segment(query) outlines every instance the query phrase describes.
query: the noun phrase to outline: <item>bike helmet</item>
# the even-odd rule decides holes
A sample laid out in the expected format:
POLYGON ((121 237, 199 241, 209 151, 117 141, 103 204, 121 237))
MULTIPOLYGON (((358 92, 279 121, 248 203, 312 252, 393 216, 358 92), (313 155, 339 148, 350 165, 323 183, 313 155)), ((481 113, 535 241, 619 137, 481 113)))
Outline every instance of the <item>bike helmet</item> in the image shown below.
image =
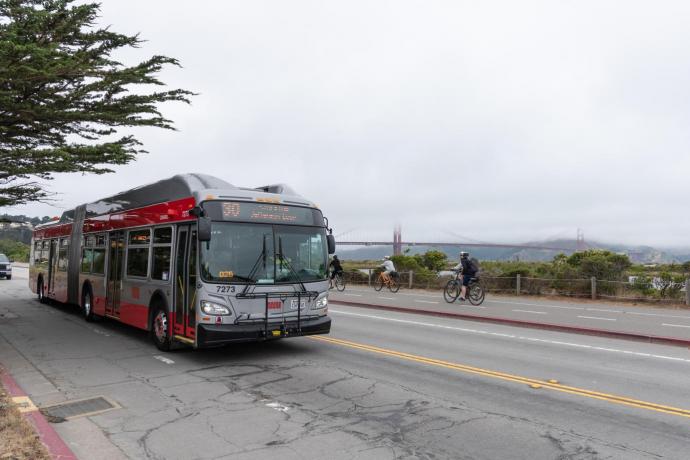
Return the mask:
POLYGON ((459 252, 460 258, 465 258, 469 257, 469 253, 464 251, 459 252))
POLYGON ((384 256, 383 260, 390 260, 390 256, 384 256))

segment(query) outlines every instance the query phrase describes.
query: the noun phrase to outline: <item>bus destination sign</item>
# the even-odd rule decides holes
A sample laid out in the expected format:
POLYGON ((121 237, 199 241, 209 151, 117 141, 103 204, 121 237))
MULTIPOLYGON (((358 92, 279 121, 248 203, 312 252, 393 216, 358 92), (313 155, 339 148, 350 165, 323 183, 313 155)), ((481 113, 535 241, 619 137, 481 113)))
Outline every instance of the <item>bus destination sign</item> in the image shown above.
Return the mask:
POLYGON ((209 212, 209 216, 215 220, 250 222, 301 225, 323 225, 323 219, 319 210, 311 208, 292 206, 270 203, 240 202, 209 202, 204 204, 204 208, 209 212))

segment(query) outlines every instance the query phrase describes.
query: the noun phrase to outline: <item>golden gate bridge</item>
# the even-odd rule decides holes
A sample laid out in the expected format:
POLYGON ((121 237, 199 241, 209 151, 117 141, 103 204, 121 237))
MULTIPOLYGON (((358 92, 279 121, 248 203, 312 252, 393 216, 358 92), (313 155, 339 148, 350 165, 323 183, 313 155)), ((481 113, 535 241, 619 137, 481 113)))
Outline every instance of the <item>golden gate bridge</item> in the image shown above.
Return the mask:
POLYGON ((336 236, 338 246, 392 246, 394 255, 401 255, 403 247, 421 246, 434 247, 456 247, 469 248, 480 247, 485 248, 526 249, 543 250, 565 252, 571 252, 584 250, 589 247, 585 242, 583 229, 577 229, 577 236, 575 248, 555 245, 534 243, 495 243, 476 241, 463 237, 463 241, 433 241, 429 240, 409 241, 404 241, 402 237, 401 225, 396 225, 394 229, 392 241, 356 238, 351 240, 339 238, 348 234, 352 231, 345 232, 336 236))

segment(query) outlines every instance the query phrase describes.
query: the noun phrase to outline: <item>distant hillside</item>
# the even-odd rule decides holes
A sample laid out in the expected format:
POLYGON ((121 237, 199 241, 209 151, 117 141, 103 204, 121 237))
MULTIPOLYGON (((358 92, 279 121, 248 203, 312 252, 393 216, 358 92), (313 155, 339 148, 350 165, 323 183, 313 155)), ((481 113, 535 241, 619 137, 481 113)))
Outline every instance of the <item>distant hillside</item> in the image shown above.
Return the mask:
MULTIPOLYGON (((475 257, 481 260, 513 260, 536 261, 549 261, 560 252, 568 254, 576 251, 578 241, 570 239, 558 239, 560 240, 537 241, 525 243, 529 245, 538 245, 566 248, 562 251, 511 248, 466 248, 475 257)), ((686 256, 676 253, 671 253, 647 246, 631 246, 593 242, 587 242, 588 248, 609 250, 613 252, 620 252, 628 254, 634 263, 662 263, 683 262, 690 259, 690 253, 686 256)), ((380 259, 384 256, 392 254, 392 246, 376 246, 352 248, 344 245, 337 249, 339 257, 344 260, 365 260, 380 259)), ((404 247, 403 251, 409 249, 410 254, 423 253, 432 249, 437 249, 447 254, 449 258, 456 259, 461 248, 453 247, 437 247, 416 246, 408 248, 404 247)))

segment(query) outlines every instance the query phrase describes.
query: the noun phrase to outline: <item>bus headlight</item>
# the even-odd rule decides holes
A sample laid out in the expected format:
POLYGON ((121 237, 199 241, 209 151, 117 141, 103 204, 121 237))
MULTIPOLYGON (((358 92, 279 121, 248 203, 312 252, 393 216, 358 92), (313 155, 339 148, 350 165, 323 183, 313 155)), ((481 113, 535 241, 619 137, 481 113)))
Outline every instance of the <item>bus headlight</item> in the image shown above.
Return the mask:
POLYGON ((328 297, 326 296, 316 301, 315 306, 316 309, 319 309, 327 307, 328 303, 328 297))
POLYGON ((205 314, 214 315, 230 315, 231 313, 229 308, 225 306, 203 300, 200 304, 201 309, 205 314))

